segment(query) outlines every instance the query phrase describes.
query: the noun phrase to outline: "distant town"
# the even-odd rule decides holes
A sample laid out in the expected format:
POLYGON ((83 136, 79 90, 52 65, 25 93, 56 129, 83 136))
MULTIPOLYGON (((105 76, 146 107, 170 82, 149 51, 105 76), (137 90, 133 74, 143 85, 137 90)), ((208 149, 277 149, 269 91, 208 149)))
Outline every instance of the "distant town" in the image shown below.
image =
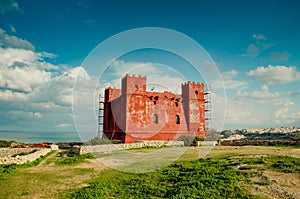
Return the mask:
POLYGON ((233 130, 226 130, 222 132, 225 132, 234 134, 239 133, 260 133, 258 134, 267 133, 291 133, 300 131, 300 127, 296 127, 292 126, 294 127, 282 127, 272 128, 274 127, 266 128, 253 128, 245 129, 237 130, 239 129, 233 130))
POLYGON ((274 144, 290 144, 295 145, 299 144, 300 138, 300 127, 281 127, 275 128, 271 127, 269 128, 254 128, 244 129, 226 130, 221 132, 220 135, 220 140, 223 140, 222 144, 228 145, 232 145, 232 141, 236 141, 235 142, 243 145, 250 144, 266 144, 272 142, 274 142, 274 144), (241 143, 244 142, 246 143, 241 143))

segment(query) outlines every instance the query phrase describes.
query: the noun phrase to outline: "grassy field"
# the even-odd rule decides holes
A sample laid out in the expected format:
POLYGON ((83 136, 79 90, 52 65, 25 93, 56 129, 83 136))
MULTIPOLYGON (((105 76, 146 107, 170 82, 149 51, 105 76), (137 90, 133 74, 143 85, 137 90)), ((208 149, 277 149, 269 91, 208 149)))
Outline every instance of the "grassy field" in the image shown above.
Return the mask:
MULTIPOLYGON (((246 146, 242 147, 219 146, 213 148, 204 159, 199 159, 202 153, 200 148, 190 147, 171 165, 152 171, 144 173, 130 173, 106 167, 91 155, 78 156, 62 151, 57 152, 44 159, 39 165, 31 165, 9 169, 1 167, 0 188, 1 192, 0 198, 117 198, 300 198, 298 187, 300 183, 300 149, 289 147, 246 146)), ((145 157, 149 154, 154 154, 162 149, 151 149, 130 150, 130 155, 141 154, 145 157)), ((116 154, 97 155, 101 159, 110 161, 114 158, 127 157, 128 152, 120 152, 116 154)), ((128 161, 119 165, 121 169, 128 169, 131 164, 138 164, 128 161)), ((140 167, 150 163, 142 159, 140 167)), ((160 159, 172 158, 169 153, 160 159)), ((115 161, 116 165, 121 162, 115 161)))

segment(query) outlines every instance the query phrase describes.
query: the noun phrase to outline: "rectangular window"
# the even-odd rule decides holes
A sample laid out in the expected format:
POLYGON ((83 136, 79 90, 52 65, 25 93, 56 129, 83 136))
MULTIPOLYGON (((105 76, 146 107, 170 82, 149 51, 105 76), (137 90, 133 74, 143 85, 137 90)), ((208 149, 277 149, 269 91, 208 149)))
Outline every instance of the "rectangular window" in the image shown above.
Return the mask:
POLYGON ((158 122, 158 115, 157 114, 153 114, 153 123, 157 124, 158 122))
POLYGON ((178 115, 176 115, 176 124, 180 124, 180 116, 178 115))

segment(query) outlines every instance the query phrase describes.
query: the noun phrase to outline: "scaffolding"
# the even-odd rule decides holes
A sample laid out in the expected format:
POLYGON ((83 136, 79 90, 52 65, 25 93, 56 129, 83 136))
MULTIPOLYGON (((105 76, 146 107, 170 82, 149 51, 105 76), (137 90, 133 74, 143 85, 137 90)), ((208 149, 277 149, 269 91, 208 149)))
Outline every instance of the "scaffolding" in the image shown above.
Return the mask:
POLYGON ((103 132, 104 118, 104 98, 100 93, 99 98, 99 104, 98 119, 98 135, 96 136, 101 137, 103 136, 103 132))
POLYGON ((205 100, 205 123, 206 131, 211 131, 212 129, 212 109, 211 92, 211 85, 209 84, 205 86, 204 96, 205 100))

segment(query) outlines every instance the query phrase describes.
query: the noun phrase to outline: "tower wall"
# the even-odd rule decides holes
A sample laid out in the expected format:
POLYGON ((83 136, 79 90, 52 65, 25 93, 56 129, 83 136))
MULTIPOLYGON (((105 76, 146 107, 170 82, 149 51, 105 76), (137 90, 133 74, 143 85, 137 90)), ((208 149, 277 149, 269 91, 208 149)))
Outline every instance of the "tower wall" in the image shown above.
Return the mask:
POLYGON ((187 123, 188 131, 198 137, 205 137, 206 132, 205 125, 205 107, 204 88, 204 84, 202 83, 189 82, 182 84, 182 95, 185 114, 187 123))

